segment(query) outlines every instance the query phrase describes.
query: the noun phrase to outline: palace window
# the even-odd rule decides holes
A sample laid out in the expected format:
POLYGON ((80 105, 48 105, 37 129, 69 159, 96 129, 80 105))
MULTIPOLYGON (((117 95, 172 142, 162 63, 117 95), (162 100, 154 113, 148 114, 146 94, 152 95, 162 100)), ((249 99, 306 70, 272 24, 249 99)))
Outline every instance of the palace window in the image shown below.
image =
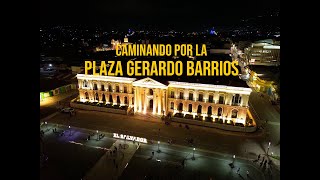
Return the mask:
POLYGON ((224 97, 225 96, 221 95, 219 97, 219 104, 224 104, 224 97))
POLYGON ((241 100, 241 98, 239 94, 235 94, 235 96, 233 96, 232 101, 232 105, 237 106, 240 104, 241 100))
POLYGON ((208 99, 209 103, 213 103, 213 95, 209 95, 209 101, 208 99))
POLYGON ((171 91, 170 94, 170 98, 174 98, 174 91, 171 91))
POLYGON ((199 94, 199 99, 198 100, 202 102, 203 100, 203 94, 199 94))
POLYGON ((238 110, 234 109, 233 108, 231 118, 237 118, 238 110))
POLYGON ((180 92, 179 97, 181 99, 183 99, 183 92, 180 92))
POLYGON ((101 90, 104 91, 105 91, 104 85, 101 85, 101 90))
POLYGON ((124 86, 124 93, 127 93, 127 86, 124 86))
POLYGON ((120 92, 120 89, 118 84, 116 87, 116 92, 120 92))
POLYGON ((189 100, 193 100, 193 93, 189 93, 189 100))
POLYGON ((83 87, 88 87, 88 82, 89 81, 85 80, 83 82, 83 87))
POLYGON ((173 111, 174 107, 174 102, 171 102, 170 105, 170 109, 172 109, 173 111))
POLYGON ((93 90, 98 90, 97 85, 98 84, 94 84, 93 90))
POLYGON ((112 86, 110 84, 108 87, 109 92, 112 92, 112 86))
POLYGON ((192 104, 189 104, 188 108, 188 112, 190 112, 191 114, 192 110, 192 104))
POLYGON ((128 104, 128 98, 126 97, 124 97, 124 104, 128 104))

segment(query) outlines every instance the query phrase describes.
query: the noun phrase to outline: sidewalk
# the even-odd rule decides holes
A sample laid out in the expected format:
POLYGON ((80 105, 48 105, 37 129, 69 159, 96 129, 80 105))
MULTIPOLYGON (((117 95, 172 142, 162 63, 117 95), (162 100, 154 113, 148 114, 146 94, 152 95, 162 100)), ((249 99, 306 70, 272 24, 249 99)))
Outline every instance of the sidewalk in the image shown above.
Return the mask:
POLYGON ((136 151, 138 147, 137 143, 133 144, 133 142, 127 141, 126 140, 126 145, 124 141, 125 140, 117 140, 112 146, 109 151, 106 152, 95 165, 85 176, 83 179, 86 180, 99 180, 114 179, 118 179, 130 161, 136 151), (115 150, 115 146, 117 149, 117 151, 114 155, 109 152, 115 150), (123 144, 121 145, 126 147, 124 148, 126 149, 120 148, 119 144, 123 144))

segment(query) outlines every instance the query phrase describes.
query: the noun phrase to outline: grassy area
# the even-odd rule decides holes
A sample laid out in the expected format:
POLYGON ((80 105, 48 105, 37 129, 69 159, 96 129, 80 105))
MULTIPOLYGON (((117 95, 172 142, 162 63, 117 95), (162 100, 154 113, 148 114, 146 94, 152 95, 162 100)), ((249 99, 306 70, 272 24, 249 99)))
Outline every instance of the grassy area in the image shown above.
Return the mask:
POLYGON ((280 160, 280 156, 270 156, 275 159, 280 160))

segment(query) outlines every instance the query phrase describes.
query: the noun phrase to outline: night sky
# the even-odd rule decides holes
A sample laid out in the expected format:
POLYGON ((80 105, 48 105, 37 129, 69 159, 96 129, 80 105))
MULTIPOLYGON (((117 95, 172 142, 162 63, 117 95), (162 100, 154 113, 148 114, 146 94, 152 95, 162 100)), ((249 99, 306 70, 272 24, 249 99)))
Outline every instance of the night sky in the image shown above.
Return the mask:
POLYGON ((235 1, 225 0, 197 0, 190 3, 185 0, 112 0, 114 1, 106 0, 40 0, 40 24, 97 24, 107 26, 115 26, 127 28, 130 26, 139 24, 165 26, 173 26, 177 28, 189 28, 193 26, 199 26, 203 24, 229 25, 240 21, 240 19, 251 17, 263 14, 270 11, 279 10, 280 5, 280 0, 270 0, 266 1, 256 0, 235 1))

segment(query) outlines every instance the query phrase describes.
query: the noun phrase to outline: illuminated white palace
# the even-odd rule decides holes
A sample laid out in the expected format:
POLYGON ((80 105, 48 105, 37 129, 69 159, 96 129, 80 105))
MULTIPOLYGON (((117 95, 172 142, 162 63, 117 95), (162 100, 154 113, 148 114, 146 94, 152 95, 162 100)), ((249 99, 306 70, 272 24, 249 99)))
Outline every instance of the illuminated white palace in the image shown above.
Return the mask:
POLYGON ((195 83, 168 81, 168 85, 163 84, 155 80, 148 77, 143 79, 138 80, 135 78, 104 76, 98 76, 79 74, 77 76, 79 89, 80 99, 81 102, 96 102, 123 106, 127 106, 136 113, 138 112, 162 115, 181 113, 184 115, 189 114, 193 116, 193 117, 198 116, 202 118, 209 117, 215 118, 220 117, 226 120, 232 120, 236 123, 244 123, 247 115, 249 96, 252 90, 248 87, 236 87, 230 86, 195 83))

